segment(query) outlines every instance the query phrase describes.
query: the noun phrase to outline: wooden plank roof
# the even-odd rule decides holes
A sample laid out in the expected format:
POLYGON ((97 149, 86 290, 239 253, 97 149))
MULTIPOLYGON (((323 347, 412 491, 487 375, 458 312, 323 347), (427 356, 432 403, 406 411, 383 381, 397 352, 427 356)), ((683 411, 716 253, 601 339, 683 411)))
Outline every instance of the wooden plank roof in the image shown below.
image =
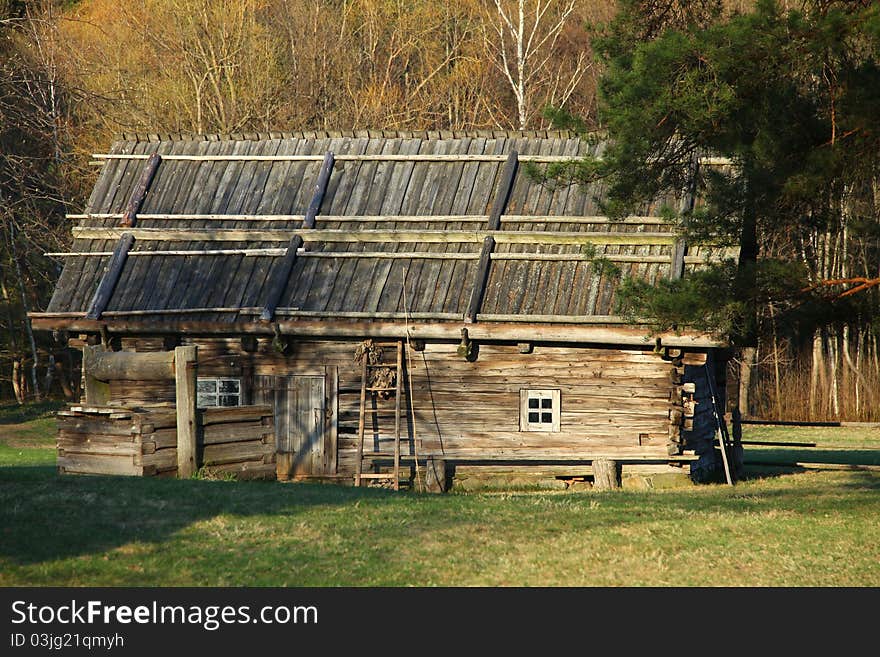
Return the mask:
MULTIPOLYGON (((107 154, 98 154, 103 166, 84 213, 75 215, 74 241, 44 317, 85 317, 122 234, 135 238, 100 316, 105 321, 132 319, 227 323, 256 322, 272 294, 289 242, 298 235, 303 243, 277 297, 278 318, 462 322, 475 285, 486 238, 492 238, 485 291, 475 321, 622 324, 614 315, 617 281, 596 266, 596 257, 612 261, 627 274, 653 282, 671 275, 675 235, 659 213, 664 202, 676 208, 678 199, 659 199, 624 222, 608 222, 595 203, 602 186, 553 188, 538 184, 520 166, 501 217, 500 230, 489 230, 488 221, 510 152, 536 164, 601 152, 603 146, 566 133, 514 133, 489 131, 472 133, 311 133, 256 135, 219 139, 129 139, 116 142, 107 154), (153 152, 163 157, 131 228, 125 225, 123 214, 153 152), (304 228, 304 220, 327 152, 336 158, 312 228, 304 228)), ((690 268, 720 253, 703 247, 700 255, 685 259, 690 268)))

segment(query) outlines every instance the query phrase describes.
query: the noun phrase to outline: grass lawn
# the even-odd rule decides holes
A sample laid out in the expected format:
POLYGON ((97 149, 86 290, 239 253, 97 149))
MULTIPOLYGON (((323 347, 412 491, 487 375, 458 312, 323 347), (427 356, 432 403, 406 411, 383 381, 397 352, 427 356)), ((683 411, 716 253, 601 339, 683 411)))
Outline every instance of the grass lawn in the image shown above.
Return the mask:
MULTIPOLYGON (((201 585, 398 586, 421 585, 638 585, 879 586, 880 578, 880 471, 808 471, 761 477, 758 470, 734 488, 714 484, 682 489, 602 493, 558 491, 484 492, 436 496, 312 484, 58 476, 54 472, 54 422, 41 412, 23 420, 0 408, 0 585, 201 585)), ((835 435, 835 452, 847 453, 871 446, 871 440, 835 435)), ((784 430, 785 440, 806 440, 800 428, 784 430)), ((751 427, 745 438, 759 440, 751 427)), ((775 429, 772 440, 781 440, 782 432, 775 429)))

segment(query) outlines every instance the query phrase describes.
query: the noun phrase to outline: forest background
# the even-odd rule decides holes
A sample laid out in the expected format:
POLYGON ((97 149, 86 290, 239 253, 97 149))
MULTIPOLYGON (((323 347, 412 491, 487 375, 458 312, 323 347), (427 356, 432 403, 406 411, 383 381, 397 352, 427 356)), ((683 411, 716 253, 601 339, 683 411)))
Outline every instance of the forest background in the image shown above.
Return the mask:
MULTIPOLYGON (((104 151, 120 134, 237 134, 300 130, 402 130, 547 129, 553 127, 547 107, 560 108, 579 119, 580 130, 605 131, 600 86, 609 62, 593 50, 597 37, 623 8, 640 15, 641 39, 653 39, 665 29, 688 26, 711 14, 714 20, 754 9, 753 1, 601 0, 137 0, 0 0, 0 331, 0 398, 22 401, 49 396, 77 397, 78 373, 75 355, 47 335, 31 332, 26 313, 44 309, 63 263, 42 254, 67 250, 71 237, 65 213, 82 211, 98 171, 89 165, 90 153, 104 151)), ((749 415, 788 420, 880 420, 880 333, 877 286, 861 294, 857 305, 829 304, 824 315, 788 323, 785 310, 769 300, 758 309, 758 347, 744 352, 751 367, 749 415)), ((857 218, 843 217, 808 230, 809 266, 815 281, 857 276, 880 277, 877 254, 880 186, 875 182, 857 218)), ((775 240, 759 246, 769 255, 792 247, 775 240)), ((817 4, 792 1, 778 3, 782 11, 817 4)))

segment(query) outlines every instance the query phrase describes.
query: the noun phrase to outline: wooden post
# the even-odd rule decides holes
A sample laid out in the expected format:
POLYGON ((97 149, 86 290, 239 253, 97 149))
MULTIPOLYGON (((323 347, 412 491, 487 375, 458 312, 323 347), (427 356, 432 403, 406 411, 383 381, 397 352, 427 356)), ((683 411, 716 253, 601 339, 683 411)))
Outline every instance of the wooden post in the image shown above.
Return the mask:
POLYGON ((592 462, 592 466, 594 478, 594 490, 611 490, 620 488, 620 470, 617 462, 612 460, 611 459, 597 459, 592 462))
POLYGON ((82 374, 84 398, 84 404, 91 406, 103 406, 108 404, 110 399, 110 388, 108 383, 95 377, 93 373, 95 361, 105 352, 105 348, 101 345, 83 345, 82 374))
POLYGON ((426 466, 425 491, 433 493, 444 493, 447 489, 446 460, 433 458, 427 458, 426 466))
POLYGON ((197 424, 196 414, 197 394, 197 346, 184 346, 175 348, 174 355, 176 394, 177 435, 177 454, 178 478, 189 478, 196 472, 197 424))

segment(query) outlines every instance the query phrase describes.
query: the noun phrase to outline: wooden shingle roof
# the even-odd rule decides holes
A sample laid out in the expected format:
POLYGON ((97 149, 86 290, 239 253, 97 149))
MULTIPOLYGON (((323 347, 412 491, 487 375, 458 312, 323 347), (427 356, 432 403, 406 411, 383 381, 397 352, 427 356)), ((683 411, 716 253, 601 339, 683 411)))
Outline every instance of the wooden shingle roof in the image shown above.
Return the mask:
MULTIPOLYGON (((536 183, 516 162, 544 163, 601 152, 601 146, 562 132, 538 135, 489 132, 468 134, 395 133, 391 136, 308 134, 247 139, 122 140, 101 156, 102 170, 83 214, 77 216, 72 247, 44 318, 90 318, 108 322, 128 320, 242 324, 263 319, 435 322, 530 322, 623 324, 614 314, 617 280, 595 265, 597 257, 610 260, 626 274, 654 282, 672 275, 676 237, 659 215, 662 202, 677 207, 679 199, 657 201, 622 223, 601 218, 596 202, 602 188, 561 187, 556 189, 536 183), (96 293, 121 248, 122 237, 129 240, 117 279, 95 314, 96 293), (162 157, 131 223, 131 200, 148 167, 157 163, 154 152, 162 157)), ((693 248, 683 262, 685 269, 700 265, 703 255, 693 248)))

